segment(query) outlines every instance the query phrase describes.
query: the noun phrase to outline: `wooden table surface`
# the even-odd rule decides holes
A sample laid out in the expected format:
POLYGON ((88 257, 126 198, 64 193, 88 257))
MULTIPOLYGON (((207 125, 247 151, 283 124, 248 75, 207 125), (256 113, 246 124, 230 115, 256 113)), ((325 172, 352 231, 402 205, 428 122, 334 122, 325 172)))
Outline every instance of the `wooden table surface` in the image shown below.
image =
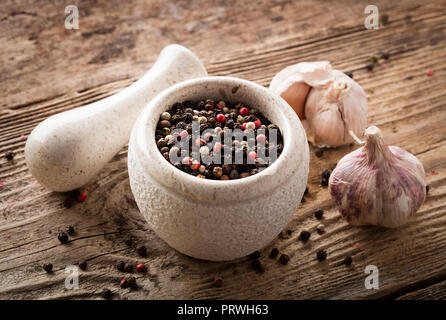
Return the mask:
POLYGON ((115 299, 192 299, 213 298, 258 299, 366 299, 375 298, 420 299, 443 299, 446 295, 446 1, 375 1, 382 18, 385 13, 389 19, 376 30, 364 29, 366 1, 217 1, 121 1, 117 0, 49 1, 7 0, 0 3, 0 94, 0 254, 0 299, 100 299, 102 288, 111 288, 115 299), (109 96, 128 86, 148 70, 162 48, 170 43, 178 43, 188 47, 200 57, 211 75, 230 75, 268 85, 272 77, 285 66, 302 61, 330 60, 336 69, 353 72, 354 78, 367 92, 369 99, 369 123, 381 127, 388 143, 398 145, 415 154, 423 162, 430 191, 415 220, 405 227, 394 230, 371 227, 350 227, 334 208, 327 189, 320 186, 320 173, 356 147, 349 146, 326 151, 319 159, 311 146, 311 167, 308 183, 310 192, 287 227, 292 233, 290 237, 278 238, 261 251, 265 272, 260 274, 251 269, 249 257, 230 262, 214 263, 192 259, 173 250, 150 230, 139 215, 129 185, 126 161, 128 149, 124 148, 86 188, 88 199, 67 209, 62 205, 66 195, 49 191, 35 181, 26 168, 23 151, 27 136, 38 123, 50 116, 109 96), (119 260, 147 263, 148 273, 136 275, 140 288, 132 291, 118 287, 121 273, 112 266, 119 260), (65 267, 87 259, 89 269, 80 272, 79 290, 65 290, 65 267), (64 29, 64 7, 73 3, 79 7, 79 30, 64 29), (366 265, 376 265, 379 270, 379 290, 365 289, 366 265), (390 53, 390 59, 379 63, 371 73, 365 69, 371 55, 381 51, 390 53), (71 224, 77 230, 68 244, 58 245, 57 233, 71 224), (291 257, 289 264, 284 266, 267 256, 274 246, 291 257), (326 233, 319 236, 315 230, 319 222, 313 215, 315 208, 323 208, 326 233), (145 244, 149 249, 149 256, 141 259, 135 251, 135 244, 145 244), (300 230, 312 230, 311 240, 305 244, 297 240, 300 230), (316 260, 316 252, 321 249, 328 251, 328 259, 321 263, 316 260), (53 263, 55 272, 47 275, 40 266, 47 261, 53 263), (346 255, 353 255, 353 266, 340 265, 346 255), (223 277, 223 288, 213 287, 214 276, 223 277), (15 153, 14 161, 7 161, 3 155, 9 150, 15 153), (124 240, 130 235, 135 243, 129 247, 124 240), (435 71, 433 77, 426 74, 428 69, 435 71))

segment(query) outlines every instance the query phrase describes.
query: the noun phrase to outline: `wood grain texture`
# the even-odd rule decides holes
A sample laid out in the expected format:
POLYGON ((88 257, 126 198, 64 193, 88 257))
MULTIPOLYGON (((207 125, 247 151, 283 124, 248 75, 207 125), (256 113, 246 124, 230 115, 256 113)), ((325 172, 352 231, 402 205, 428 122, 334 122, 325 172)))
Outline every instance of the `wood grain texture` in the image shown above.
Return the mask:
POLYGON ((1 5, 0 24, 3 49, 0 55, 0 156, 10 149, 16 154, 13 162, 0 157, 0 299, 97 299, 106 286, 115 292, 115 298, 144 299, 184 298, 289 299, 361 299, 384 298, 419 299, 444 299, 446 272, 446 105, 446 4, 442 1, 427 1, 421 6, 416 1, 377 2, 381 14, 389 14, 389 23, 377 30, 366 30, 363 26, 365 5, 356 1, 243 1, 131 1, 77 1, 80 12, 80 30, 64 30, 64 6, 74 1, 5 1, 1 5), (339 216, 326 188, 320 188, 320 173, 356 147, 344 147, 325 151, 323 158, 316 158, 311 148, 311 166, 308 184, 310 191, 287 228, 293 231, 289 239, 278 238, 261 252, 266 271, 261 275, 250 269, 250 258, 221 263, 214 263, 192 259, 171 249, 148 228, 139 214, 129 187, 125 148, 111 161, 95 180, 85 187, 89 195, 87 201, 66 209, 61 205, 66 195, 48 191, 37 183, 26 169, 23 150, 27 136, 37 124, 51 115, 104 98, 128 86, 147 70, 163 46, 175 42, 188 46, 201 58, 211 75, 232 75, 266 85, 281 68, 300 61, 329 60, 339 70, 350 71, 369 96, 369 123, 380 126, 388 143, 398 145, 417 155, 425 167, 430 192, 416 219, 406 227, 395 230, 366 227, 351 227, 339 216), (149 273, 136 275, 140 288, 134 291, 119 289, 121 273, 112 267, 118 260, 146 262, 149 273), (64 290, 65 266, 88 260, 88 270, 80 272, 80 290, 64 290), (364 267, 370 264, 378 266, 380 273, 380 290, 366 290, 364 267), (364 69, 370 55, 380 51, 390 52, 390 59, 369 72, 364 69), (124 241, 129 235, 149 248, 149 256, 141 259, 124 241), (267 255, 273 246, 291 256, 290 263, 284 267, 267 255), (58 245, 57 232, 72 224, 77 231, 68 244, 58 245), (314 230, 320 222, 313 217, 315 208, 323 208, 326 233, 319 236, 314 230), (304 245, 297 240, 299 232, 305 229, 312 231, 311 240, 304 245), (328 261, 318 263, 315 254, 320 249, 328 250, 328 261), (40 266, 51 261, 55 267, 54 274, 46 274, 40 266), (213 276, 222 276, 224 284, 222 288, 214 288, 213 276), (353 265, 349 267, 340 264, 346 255, 353 255, 353 265), (431 78, 426 75, 427 68, 435 71, 431 78))

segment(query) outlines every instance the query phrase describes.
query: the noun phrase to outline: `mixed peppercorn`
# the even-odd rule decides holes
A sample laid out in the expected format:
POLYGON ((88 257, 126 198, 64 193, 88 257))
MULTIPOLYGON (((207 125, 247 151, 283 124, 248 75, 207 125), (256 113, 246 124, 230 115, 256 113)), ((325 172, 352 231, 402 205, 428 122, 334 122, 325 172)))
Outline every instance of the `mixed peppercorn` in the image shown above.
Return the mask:
POLYGON ((215 102, 211 98, 194 103, 187 101, 180 103, 175 103, 169 110, 162 113, 156 128, 156 141, 158 149, 165 159, 177 168, 187 173, 203 179, 226 180, 232 180, 247 177, 255 174, 267 167, 279 156, 283 149, 283 139, 278 127, 265 118, 258 110, 248 107, 240 103, 235 104, 223 101, 215 102))

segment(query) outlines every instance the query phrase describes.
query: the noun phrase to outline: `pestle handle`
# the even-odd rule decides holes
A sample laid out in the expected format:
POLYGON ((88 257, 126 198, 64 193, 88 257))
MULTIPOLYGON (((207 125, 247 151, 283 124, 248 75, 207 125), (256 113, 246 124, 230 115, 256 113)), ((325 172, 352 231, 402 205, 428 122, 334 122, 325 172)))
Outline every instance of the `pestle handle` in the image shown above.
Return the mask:
POLYGON ((27 140, 25 148, 25 157, 28 168, 35 179, 49 189, 60 192, 74 190, 88 183, 128 142, 133 125, 141 111, 151 99, 163 90, 179 82, 194 78, 207 76, 206 70, 197 57, 189 50, 179 45, 169 45, 163 49, 152 68, 140 79, 127 88, 114 95, 99 101, 52 116, 41 123, 33 130, 27 140))

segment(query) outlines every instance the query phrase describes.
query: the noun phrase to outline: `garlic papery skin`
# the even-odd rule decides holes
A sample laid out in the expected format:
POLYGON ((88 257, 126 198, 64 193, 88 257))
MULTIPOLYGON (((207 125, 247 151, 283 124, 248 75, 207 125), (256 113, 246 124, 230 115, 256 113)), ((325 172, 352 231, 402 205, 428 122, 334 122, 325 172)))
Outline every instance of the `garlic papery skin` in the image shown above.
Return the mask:
POLYGON ((344 145, 353 142, 350 131, 362 138, 363 133, 367 126, 367 116, 368 104, 366 94, 359 84, 339 70, 332 70, 332 79, 328 83, 312 88, 307 97, 305 105, 305 121, 304 126, 306 130, 308 139, 310 142, 319 147, 335 147, 344 145))
POLYGON ((315 86, 323 85, 332 79, 332 67, 328 61, 321 61, 319 62, 304 62, 289 66, 283 69, 275 75, 270 84, 269 89, 284 99, 294 110, 302 121, 305 117, 304 107, 306 98, 311 88, 315 86))
POLYGON ((365 130, 366 141, 364 146, 348 154, 341 159, 330 176, 329 183, 329 190, 342 216, 352 225, 373 225, 391 228, 402 226, 412 217, 424 202, 426 193, 425 171, 420 161, 412 154, 396 146, 388 146, 384 143, 381 132, 378 127, 372 126, 365 130))

